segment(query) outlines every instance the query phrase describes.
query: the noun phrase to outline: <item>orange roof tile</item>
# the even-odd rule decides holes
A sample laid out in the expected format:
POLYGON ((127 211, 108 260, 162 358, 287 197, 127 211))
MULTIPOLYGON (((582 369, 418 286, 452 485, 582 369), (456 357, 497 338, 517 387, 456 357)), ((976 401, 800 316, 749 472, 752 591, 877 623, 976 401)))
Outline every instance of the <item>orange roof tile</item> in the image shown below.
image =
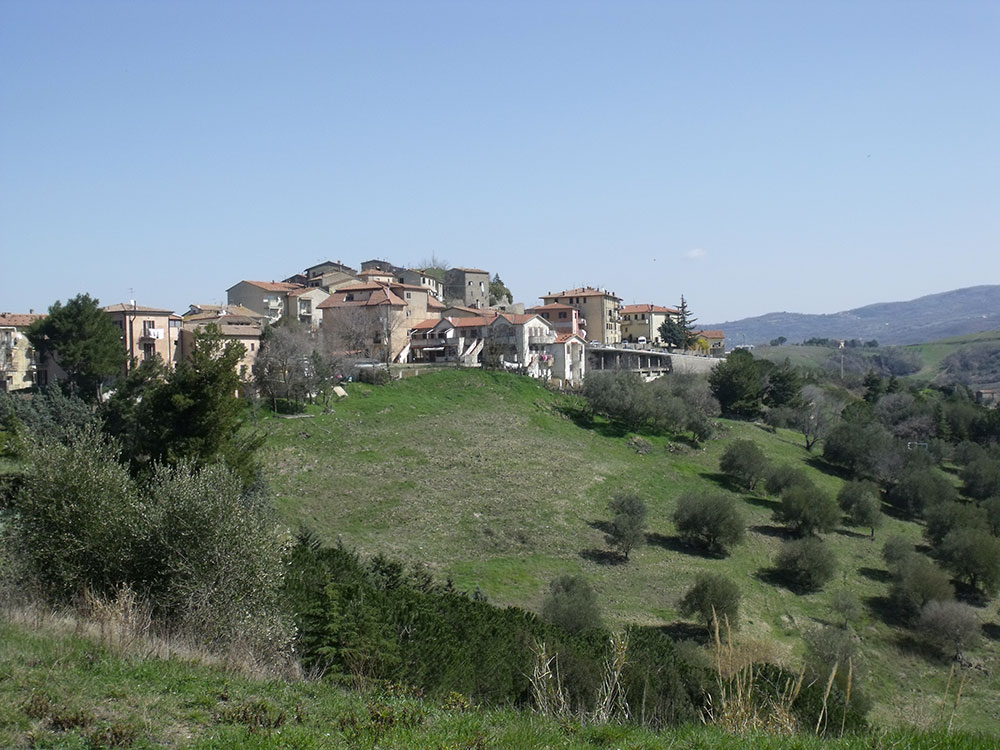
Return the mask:
POLYGON ((541 296, 541 299, 552 299, 567 296, 576 296, 580 297, 591 296, 604 296, 619 299, 614 293, 606 290, 602 290, 591 287, 583 287, 575 289, 567 290, 553 294, 551 293, 541 296))
POLYGON ((26 314, 4 313, 0 315, 0 326, 17 327, 27 327, 37 320, 43 319, 47 316, 43 314, 26 314))
POLYGON ((117 303, 103 308, 104 312, 115 313, 128 313, 130 312, 145 313, 171 314, 175 311, 166 309, 156 308, 128 303, 117 303))
POLYGON ((285 282, 243 280, 242 283, 246 283, 257 287, 266 291, 277 292, 287 292, 302 288, 301 284, 285 282))

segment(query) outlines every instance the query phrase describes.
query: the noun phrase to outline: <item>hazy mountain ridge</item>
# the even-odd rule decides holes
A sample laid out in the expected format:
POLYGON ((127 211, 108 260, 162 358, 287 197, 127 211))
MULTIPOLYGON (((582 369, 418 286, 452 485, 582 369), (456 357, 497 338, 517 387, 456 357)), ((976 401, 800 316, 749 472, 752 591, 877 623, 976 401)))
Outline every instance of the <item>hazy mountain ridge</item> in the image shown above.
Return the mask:
POLYGON ((912 344, 1000 328, 1000 285, 982 285, 924 296, 910 301, 878 303, 832 314, 809 314, 778 312, 728 322, 706 324, 704 328, 720 328, 726 332, 727 346, 745 344, 763 344, 784 335, 793 344, 814 337, 875 340, 884 345, 912 344))

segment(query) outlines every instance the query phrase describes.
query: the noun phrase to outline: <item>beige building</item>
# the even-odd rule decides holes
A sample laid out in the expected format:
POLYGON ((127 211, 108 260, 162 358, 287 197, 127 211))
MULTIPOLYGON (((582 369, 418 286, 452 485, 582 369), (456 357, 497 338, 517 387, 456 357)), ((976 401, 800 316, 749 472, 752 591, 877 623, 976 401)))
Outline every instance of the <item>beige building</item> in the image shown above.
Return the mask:
POLYGON ((0 390, 9 392, 26 389, 45 384, 46 376, 44 368, 40 368, 36 352, 28 340, 26 333, 32 323, 46 316, 39 314, 24 314, 2 313, 0 317, 0 390))
POLYGON ((724 331, 717 329, 706 330, 696 330, 696 348, 703 353, 713 357, 720 358, 725 356, 725 336, 724 331))
POLYGON ((626 305, 621 308, 622 326, 622 340, 634 343, 643 338, 650 344, 662 345, 662 337, 658 331, 668 318, 677 316, 680 312, 673 308, 666 307, 649 304, 637 304, 635 305, 626 305))
POLYGON ((409 353, 409 331, 421 321, 440 318, 439 304, 429 297, 428 290, 419 286, 374 281, 355 284, 337 290, 319 306, 323 316, 323 326, 344 351, 383 361, 406 361, 409 353))
POLYGON ((553 360, 551 364, 551 379, 564 385, 581 386, 586 373, 586 340, 581 335, 573 333, 559 333, 554 344, 549 348, 553 356, 553 360))
POLYGON ((103 308, 121 332, 123 344, 128 357, 126 369, 130 369, 134 365, 158 356, 167 367, 174 367, 180 357, 178 342, 182 318, 176 315, 170 310, 139 305, 133 302, 110 305, 103 308))
POLYGON ((579 316, 578 326, 587 332, 588 338, 604 344, 616 344, 622 341, 621 322, 621 299, 611 292, 590 287, 584 287, 541 296, 544 306, 555 304, 567 305, 577 309, 579 316))
POLYGON ((577 334, 585 340, 587 335, 586 329, 583 325, 584 321, 576 307, 565 304, 554 303, 525 309, 524 313, 536 314, 551 322, 558 334, 577 334))
POLYGON ((244 280, 227 289, 227 301, 229 305, 240 305, 266 317, 268 322, 275 323, 285 314, 288 302, 288 293, 304 288, 301 284, 286 282, 273 282, 244 280))

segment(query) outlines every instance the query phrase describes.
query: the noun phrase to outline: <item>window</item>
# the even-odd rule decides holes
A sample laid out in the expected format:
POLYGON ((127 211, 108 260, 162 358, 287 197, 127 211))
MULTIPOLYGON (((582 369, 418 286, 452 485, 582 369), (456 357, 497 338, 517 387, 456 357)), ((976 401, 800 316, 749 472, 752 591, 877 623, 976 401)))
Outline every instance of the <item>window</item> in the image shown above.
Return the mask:
MULTIPOLYGON (((564 319, 567 317, 567 313, 564 311, 560 311, 558 315, 559 319, 564 319)), ((546 318, 548 317, 546 314, 546 318)))
POLYGON ((346 302, 354 301, 354 297, 353 293, 347 293, 344 298, 346 302))
POLYGON ((255 343, 251 342, 249 347, 251 352, 253 352, 255 349, 255 343))
POLYGON ((147 343, 143 345, 143 360, 150 360, 156 355, 155 348, 155 344, 147 343))
POLYGON ((405 294, 406 299, 411 299, 412 297, 412 293, 408 291, 405 294))

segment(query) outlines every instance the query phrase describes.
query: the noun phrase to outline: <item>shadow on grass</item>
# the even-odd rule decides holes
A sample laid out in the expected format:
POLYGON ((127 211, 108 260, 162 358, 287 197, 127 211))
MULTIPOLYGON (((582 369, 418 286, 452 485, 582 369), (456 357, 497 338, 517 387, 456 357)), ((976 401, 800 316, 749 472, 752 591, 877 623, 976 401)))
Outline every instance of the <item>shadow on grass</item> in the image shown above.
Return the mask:
POLYGON ((722 472, 704 471, 699 475, 709 481, 714 483, 724 490, 739 494, 749 491, 741 485, 731 476, 722 472))
POLYGON ((717 553, 689 543, 681 537, 677 536, 669 536, 656 533, 647 533, 646 538, 647 544, 682 554, 689 555, 706 559, 722 559, 727 556, 723 553, 717 553))
POLYGON ((844 469, 831 464, 826 461, 819 455, 810 455, 805 461, 808 465, 824 474, 846 480, 853 478, 850 472, 844 469))
POLYGON ((885 515, 897 520, 908 522, 916 522, 917 520, 911 512, 907 509, 898 507, 888 502, 883 502, 881 505, 881 509, 885 515))
POLYGON ((612 533, 614 526, 612 521, 598 519, 598 520, 587 521, 589 527, 600 531, 603 533, 608 534, 612 533))
POLYGON ((1000 641, 1000 625, 993 623, 984 623, 982 626, 982 632, 984 637, 993 641, 1000 641))
POLYGON ((748 495, 742 497, 742 500, 748 504, 768 510, 772 511, 780 505, 779 501, 759 496, 748 495))
POLYGON ((777 587, 784 588, 799 596, 813 594, 823 590, 826 584, 814 587, 789 577, 786 573, 775 568, 761 568, 754 575, 757 579, 764 583, 777 587))
POLYGON ((959 601, 974 607, 981 609, 985 608, 990 602, 990 597, 984 595, 982 591, 973 587, 966 582, 952 579, 952 583, 955 589, 955 598, 959 601))
POLYGON ((581 551, 580 556, 586 560, 601 565, 621 565, 626 563, 626 558, 616 551, 598 548, 589 548, 581 551))
POLYGON ((592 431, 604 437, 617 438, 623 437, 631 431, 620 423, 593 416, 585 409, 573 407, 564 407, 559 410, 579 427, 586 430, 592 431))
POLYGON ((708 631, 704 625, 700 625, 688 622, 677 621, 659 627, 658 630, 669 637, 676 642, 685 641, 692 641, 702 645, 708 643, 710 639, 708 631))
POLYGON ((756 525, 749 527, 749 530, 762 535, 784 540, 798 538, 785 527, 770 525, 756 525))
POLYGON ((945 664, 950 661, 936 648, 918 639, 912 634, 908 632, 900 632, 894 639, 897 646, 901 651, 908 653, 923 659, 929 663, 938 664, 945 664))
POLYGON ((889 571, 883 569, 879 569, 868 567, 861 567, 857 569, 859 574, 870 580, 881 583, 887 583, 891 582, 893 577, 889 571))
POLYGON ((873 596, 865 599, 864 604, 874 616, 878 617, 882 622, 891 627, 902 628, 906 628, 909 624, 907 620, 899 611, 899 610, 888 597, 880 596, 873 596))
POLYGON ((833 532, 839 535, 850 538, 860 538, 874 541, 870 534, 871 533, 862 533, 842 528, 838 528, 833 532))

